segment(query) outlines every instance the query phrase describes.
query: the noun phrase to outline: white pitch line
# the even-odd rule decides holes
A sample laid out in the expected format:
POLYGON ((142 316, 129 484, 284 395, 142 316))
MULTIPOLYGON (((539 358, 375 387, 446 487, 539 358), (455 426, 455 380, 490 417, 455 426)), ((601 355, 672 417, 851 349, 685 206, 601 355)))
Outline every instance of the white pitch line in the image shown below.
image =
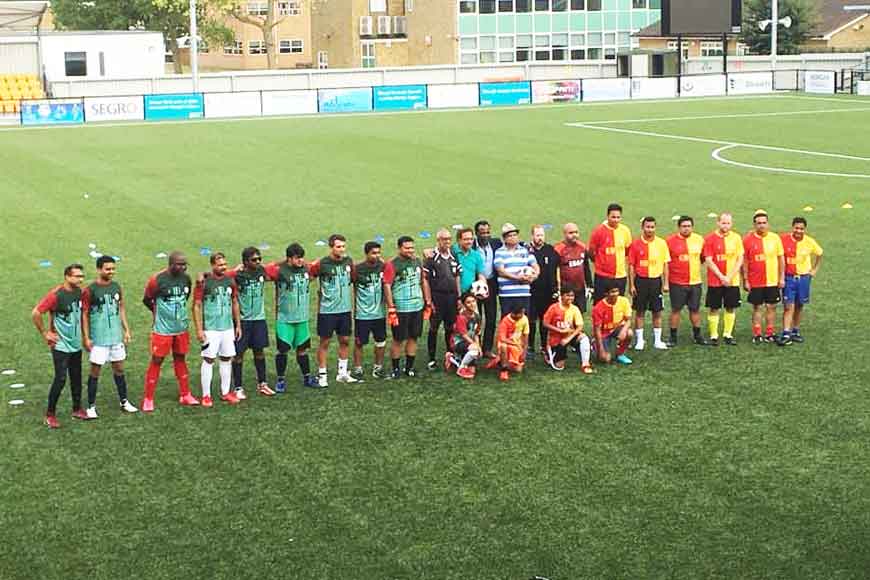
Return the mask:
POLYGON ((726 150, 739 148, 741 145, 727 145, 714 150, 711 154, 712 158, 718 161, 726 164, 740 167, 772 172, 783 173, 835 177, 858 178, 866 178, 870 179, 870 175, 864 174, 836 173, 834 172, 822 172, 806 170, 800 170, 751 164, 739 162, 727 159, 721 155, 726 150))
POLYGON ((690 116, 686 116, 632 119, 607 120, 571 123, 568 123, 569 126, 582 126, 612 124, 630 124, 637 123, 703 120, 749 118, 770 117, 849 112, 866 112, 870 111, 870 107, 854 107, 852 108, 824 109, 808 110, 755 113, 744 113, 690 116))

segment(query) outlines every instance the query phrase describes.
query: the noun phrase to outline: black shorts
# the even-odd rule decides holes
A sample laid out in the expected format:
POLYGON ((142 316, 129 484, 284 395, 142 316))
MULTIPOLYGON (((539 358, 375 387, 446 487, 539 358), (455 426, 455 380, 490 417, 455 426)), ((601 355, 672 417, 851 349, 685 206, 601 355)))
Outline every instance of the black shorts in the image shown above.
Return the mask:
POLYGON ((596 303, 602 299, 611 288, 618 288, 621 295, 625 295, 625 291, 627 282, 627 278, 610 278, 596 275, 594 279, 593 296, 593 303, 596 303))
POLYGON ((355 330, 355 343, 361 346, 368 344, 370 334, 373 338, 375 343, 381 343, 386 341, 386 318, 367 320, 356 319, 354 324, 355 330))
POLYGON ((693 285, 670 285, 670 302, 672 311, 676 312, 681 310, 686 306, 690 312, 698 312, 701 306, 702 284, 695 284, 693 285))
POLYGON ((530 308, 530 304, 531 298, 528 296, 500 296, 499 299, 501 315, 501 318, 511 313, 514 306, 519 305, 525 309, 525 313, 528 315, 530 308))
POLYGON ((235 347, 237 355, 241 355, 249 348, 255 350, 261 350, 269 346, 268 326, 265 320, 243 320, 241 323, 241 336, 235 343, 235 347))
POLYGON ((740 289, 735 286, 724 287, 719 286, 717 287, 708 287, 706 299, 706 307, 713 309, 719 309, 723 307, 730 309, 740 307, 741 301, 740 289))
POLYGON ((430 328, 434 328, 437 330, 438 325, 443 322, 446 328, 451 328, 455 322, 458 312, 458 296, 454 293, 450 293, 432 292, 433 311, 430 320, 430 328))
POLYGON ((319 338, 330 338, 334 333, 341 337, 350 336, 352 333, 352 318, 350 312, 335 314, 326 314, 322 313, 318 314, 317 323, 317 330, 319 338))
POLYGON ((403 341, 410 338, 417 339, 422 335, 423 321, 423 310, 412 312, 397 312, 399 325, 392 327, 392 335, 394 340, 403 341))
POLYGON ((636 295, 633 301, 633 309, 639 313, 650 311, 654 313, 660 313, 663 309, 662 278, 653 278, 635 277, 635 283, 636 295))
POLYGON ((782 296, 781 289, 777 286, 770 286, 766 287, 757 287, 750 290, 746 300, 751 304, 755 306, 763 304, 775 305, 781 302, 782 296))

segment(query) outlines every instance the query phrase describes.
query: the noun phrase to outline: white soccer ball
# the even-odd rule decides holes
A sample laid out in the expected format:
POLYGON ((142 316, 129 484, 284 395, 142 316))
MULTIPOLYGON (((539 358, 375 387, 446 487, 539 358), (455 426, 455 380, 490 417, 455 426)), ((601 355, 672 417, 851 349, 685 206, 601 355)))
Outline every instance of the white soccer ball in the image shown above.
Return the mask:
POLYGON ((488 298, 489 294, 489 288, 487 282, 479 280, 472 283, 471 290, 474 295, 477 299, 482 300, 488 298))

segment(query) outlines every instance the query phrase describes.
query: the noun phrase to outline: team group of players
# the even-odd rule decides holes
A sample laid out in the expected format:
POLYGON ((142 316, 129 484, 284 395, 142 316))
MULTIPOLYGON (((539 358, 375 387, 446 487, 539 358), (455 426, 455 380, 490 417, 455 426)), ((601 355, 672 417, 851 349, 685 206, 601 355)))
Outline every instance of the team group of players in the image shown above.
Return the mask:
MULTIPOLYGON (((783 346, 804 341, 799 329, 802 308, 809 301, 810 284, 822 261, 822 248, 806 232, 806 219, 793 218, 791 232, 770 234, 767 214, 760 209, 753 215, 753 230, 744 237, 732 231, 732 215, 721 213, 715 230, 704 238, 695 232, 692 217, 679 217, 676 232, 665 239, 657 236, 655 218, 643 218, 640 237, 634 240, 617 203, 609 205, 606 218, 583 244, 576 223, 564 224, 562 241, 552 246, 545 241, 545 227, 533 226, 529 242, 520 242, 518 228, 508 222, 501 227, 501 239, 493 238, 487 221, 456 231, 456 241, 447 229, 437 231, 435 247, 418 256, 413 237, 398 237, 395 257, 384 259, 380 242, 366 242, 363 261, 355 264, 348 255, 345 236, 330 235, 328 255, 309 262, 300 243, 289 244, 284 261, 265 264, 257 247, 244 248, 239 265, 231 268, 222 252, 210 255, 211 270, 191 279, 183 252, 170 253, 167 268, 149 278, 142 302, 152 312, 151 359, 146 372, 141 411, 151 412, 163 361, 171 354, 181 405, 213 407, 211 387, 215 362, 219 370, 220 400, 233 405, 247 398, 242 384, 244 351, 252 350, 259 395, 270 396, 286 391, 288 355, 293 351, 305 387, 328 388, 327 358, 333 335, 338 340, 337 382, 354 383, 364 381, 363 348, 372 340, 375 354, 370 377, 393 380, 415 376, 417 344, 428 320, 428 370, 444 369, 468 380, 475 376, 478 363, 495 370, 505 382, 534 356, 536 334, 540 336, 541 354, 553 370, 564 370, 570 353, 578 354, 582 373, 593 374, 591 360, 632 364, 626 353, 633 338, 636 351, 646 348, 645 312, 652 313, 652 348, 664 350, 677 345, 682 310, 688 310, 695 345, 719 346, 721 312, 723 344, 734 345, 735 310, 741 305, 741 285, 752 307, 752 343, 772 342, 783 346), (275 285, 276 389, 267 383, 265 349, 270 345, 265 303, 267 283, 275 285), (191 320, 203 353, 200 371, 201 399, 191 393, 186 358, 189 350, 191 320), (311 283, 317 280, 317 372, 313 374, 309 358, 311 283), (702 267, 706 266, 708 338, 701 334, 702 267), (670 295, 670 339, 661 337, 665 293, 670 295), (592 297, 592 334, 586 334, 583 315, 592 297), (782 333, 774 333, 777 304, 784 302, 782 333), (446 347, 443 359, 437 357, 439 327, 443 326, 446 347), (389 370, 384 369, 388 326, 392 335, 389 370)), ((130 334, 121 286, 115 281, 116 262, 111 256, 101 256, 96 260, 97 279, 85 287, 83 265, 74 263, 64 269, 64 282, 47 293, 32 311, 32 321, 51 350, 55 370, 44 423, 53 428, 60 427, 54 412, 68 375, 75 419, 97 419, 96 398, 101 368, 110 362, 123 412, 139 412, 128 398, 124 366, 130 334), (89 351, 88 408, 82 408, 82 349, 89 351)))

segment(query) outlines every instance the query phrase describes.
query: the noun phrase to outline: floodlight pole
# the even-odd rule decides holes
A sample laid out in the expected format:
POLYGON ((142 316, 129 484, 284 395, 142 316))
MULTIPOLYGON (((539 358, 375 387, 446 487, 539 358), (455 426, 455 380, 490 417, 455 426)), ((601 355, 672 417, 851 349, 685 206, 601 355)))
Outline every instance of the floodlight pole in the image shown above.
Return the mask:
POLYGON ((197 10, 197 4, 196 0, 190 0, 189 10, 190 10, 189 42, 190 50, 190 58, 193 93, 199 93, 198 63, 198 53, 197 10))
POLYGON ((778 42, 778 27, 779 23, 778 10, 778 0, 771 0, 771 60, 771 67, 775 74, 777 64, 778 42))

